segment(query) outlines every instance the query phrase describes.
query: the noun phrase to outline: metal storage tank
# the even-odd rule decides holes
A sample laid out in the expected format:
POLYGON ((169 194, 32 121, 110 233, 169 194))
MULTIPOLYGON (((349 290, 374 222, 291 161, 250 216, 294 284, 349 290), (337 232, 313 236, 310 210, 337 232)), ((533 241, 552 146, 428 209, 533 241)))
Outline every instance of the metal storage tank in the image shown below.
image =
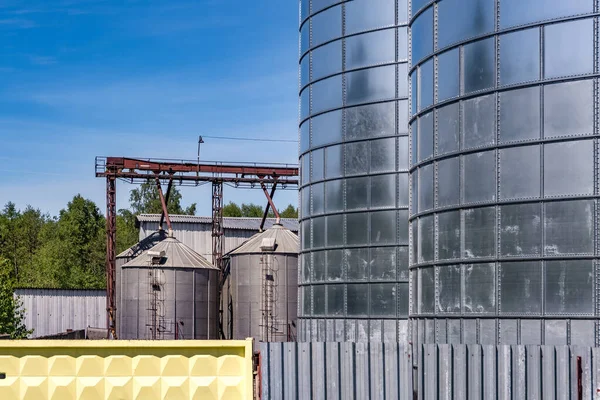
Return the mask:
POLYGON ((598 138, 598 84, 597 7, 592 0, 561 1, 535 0, 413 0, 411 14, 411 207, 411 317, 413 341, 420 343, 546 344, 599 346, 598 327, 598 138))
POLYGON ((298 261, 299 241, 298 236, 280 224, 276 224, 271 228, 253 236, 240 246, 228 253, 226 261, 229 265, 229 275, 223 291, 228 310, 225 314, 224 328, 227 338, 236 340, 251 337, 263 342, 292 341, 296 339, 297 296, 298 288, 298 261))
POLYGON ((218 288, 219 270, 201 256, 174 238, 168 237, 121 267, 120 276, 120 309, 118 313, 120 332, 119 339, 218 339, 218 288))
POLYGON ((301 265, 299 296, 299 341, 396 341, 406 339, 408 308, 408 162, 409 150, 408 127, 407 39, 408 9, 407 0, 301 0, 300 5, 300 122, 299 127, 301 179, 300 195, 301 265))
MULTIPOLYGON (((137 257, 145 251, 150 249, 167 237, 164 230, 160 230, 154 232, 143 239, 139 242, 122 252, 116 256, 115 271, 115 277, 116 299, 115 297, 117 312, 117 321, 120 317, 119 314, 121 311, 121 269, 123 265, 137 257)), ((121 328, 119 322, 117 325, 117 338, 121 338, 121 328)))

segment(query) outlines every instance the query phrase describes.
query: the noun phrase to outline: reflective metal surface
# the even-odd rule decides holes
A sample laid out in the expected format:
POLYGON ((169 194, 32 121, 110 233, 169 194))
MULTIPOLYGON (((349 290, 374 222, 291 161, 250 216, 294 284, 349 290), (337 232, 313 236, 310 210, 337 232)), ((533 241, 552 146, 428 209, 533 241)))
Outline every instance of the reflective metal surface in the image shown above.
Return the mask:
MULTIPOLYGON (((406 319, 408 312, 408 80, 408 0, 356 0, 342 3, 330 0, 302 0, 300 36, 300 149, 301 181, 300 196, 301 246, 299 272, 299 340, 395 341, 406 337, 406 323, 398 323, 395 319, 406 319)), ((433 64, 428 68, 430 81, 433 86, 433 64)))
POLYGON ((410 296, 411 335, 415 343, 558 344, 599 345, 598 251, 599 247, 598 221, 598 84, 599 68, 597 3, 590 0, 557 1, 533 0, 413 0, 410 27, 412 64, 409 69, 411 103, 410 222, 411 229, 410 296))

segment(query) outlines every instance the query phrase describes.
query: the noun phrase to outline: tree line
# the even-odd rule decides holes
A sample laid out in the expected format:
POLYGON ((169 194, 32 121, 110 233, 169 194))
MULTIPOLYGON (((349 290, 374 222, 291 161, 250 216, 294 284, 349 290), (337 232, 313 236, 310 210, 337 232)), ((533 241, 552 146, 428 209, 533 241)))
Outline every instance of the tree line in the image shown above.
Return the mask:
MULTIPOLYGON (((92 201, 78 194, 54 217, 30 206, 20 211, 13 202, 7 203, 0 212, 0 334, 9 334, 12 339, 24 338, 33 332, 27 331, 24 321, 24 312, 20 300, 13 297, 15 288, 54 288, 105 289, 106 221, 103 211, 92 201)), ((146 183, 131 191, 129 208, 118 210, 116 248, 118 254, 136 243, 139 239, 134 216, 144 213, 162 213, 162 208, 156 185, 146 183)), ((236 204, 231 202, 224 207, 224 217, 263 217, 264 207, 254 204, 236 204)), ((185 208, 181 206, 182 194, 173 186, 169 195, 168 210, 170 214, 195 215, 196 203, 185 208)), ((280 213, 282 218, 298 218, 297 209, 290 205, 280 213)))
MULTIPOLYGON (((106 223, 104 213, 94 202, 77 194, 57 216, 52 216, 30 206, 21 211, 11 202, 7 203, 0 213, 0 272, 10 279, 13 285, 17 287, 50 288, 83 288, 88 289, 105 287, 106 223)), ((155 185, 148 183, 131 190, 129 208, 118 210, 116 247, 117 254, 138 242, 138 230, 135 225, 135 216, 142 213, 158 213, 162 211, 160 199, 155 185)), ((253 204, 245 204, 238 205, 231 202, 224 207, 224 217, 263 217, 264 206, 253 204)), ((173 186, 169 195, 168 211, 172 214, 194 215, 196 211, 196 203, 192 204, 188 207, 182 207, 182 194, 173 186)), ((281 218, 297 218, 297 209, 290 205, 281 212, 281 218)))

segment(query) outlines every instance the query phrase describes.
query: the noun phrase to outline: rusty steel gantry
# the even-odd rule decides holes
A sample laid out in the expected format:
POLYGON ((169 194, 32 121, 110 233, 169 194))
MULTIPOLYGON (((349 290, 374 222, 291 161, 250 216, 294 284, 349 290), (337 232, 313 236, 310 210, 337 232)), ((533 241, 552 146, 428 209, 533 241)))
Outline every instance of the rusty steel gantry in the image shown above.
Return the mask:
POLYGON ((193 162, 189 161, 111 157, 96 157, 95 168, 96 177, 106 178, 107 187, 106 194, 107 213, 106 218, 107 251, 106 256, 107 296, 107 316, 108 338, 117 339, 116 328, 115 270, 116 266, 116 180, 119 179, 126 182, 136 184, 152 181, 157 183, 163 209, 161 223, 166 216, 170 229, 170 223, 160 183, 162 181, 168 182, 167 201, 171 185, 175 184, 180 185, 197 186, 202 183, 212 183, 212 262, 223 272, 222 259, 224 246, 223 237, 223 184, 234 187, 255 188, 263 189, 268 201, 261 224, 262 229, 270 207, 274 207, 272 200, 276 187, 291 189, 297 188, 299 171, 297 166, 285 164, 246 164, 214 162, 193 162), (267 186, 271 186, 271 194, 267 191, 267 186))

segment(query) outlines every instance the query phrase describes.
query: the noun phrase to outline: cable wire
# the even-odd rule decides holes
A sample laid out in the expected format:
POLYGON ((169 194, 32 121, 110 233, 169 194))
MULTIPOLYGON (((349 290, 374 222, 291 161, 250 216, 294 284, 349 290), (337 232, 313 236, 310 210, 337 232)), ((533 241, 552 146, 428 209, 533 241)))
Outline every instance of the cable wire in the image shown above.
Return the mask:
POLYGON ((228 140, 251 141, 272 142, 281 142, 294 143, 298 143, 298 140, 280 139, 255 138, 248 138, 234 137, 214 136, 210 136, 202 135, 203 138, 217 139, 228 140))

